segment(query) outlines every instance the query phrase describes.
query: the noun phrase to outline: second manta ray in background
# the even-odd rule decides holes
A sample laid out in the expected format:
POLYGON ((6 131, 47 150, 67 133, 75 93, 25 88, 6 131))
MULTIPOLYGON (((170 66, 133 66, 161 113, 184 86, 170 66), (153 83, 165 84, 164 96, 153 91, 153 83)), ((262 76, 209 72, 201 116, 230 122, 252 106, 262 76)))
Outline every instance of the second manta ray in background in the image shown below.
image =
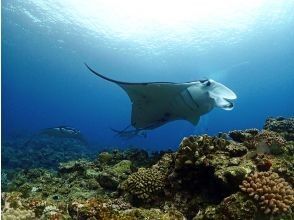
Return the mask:
POLYGON ((191 122, 194 126, 199 122, 200 116, 210 112, 215 106, 227 110, 232 110, 234 106, 232 101, 237 98, 236 94, 231 90, 222 84, 211 79, 205 80, 200 80, 182 83, 164 82, 156 82, 136 83, 113 80, 98 73, 85 64, 90 71, 101 78, 116 84, 126 91, 132 103, 131 125, 120 131, 114 130, 121 136, 135 136, 145 130, 150 130, 161 126, 169 122, 182 119, 191 122), (130 126, 134 126, 135 130, 128 130, 130 126))

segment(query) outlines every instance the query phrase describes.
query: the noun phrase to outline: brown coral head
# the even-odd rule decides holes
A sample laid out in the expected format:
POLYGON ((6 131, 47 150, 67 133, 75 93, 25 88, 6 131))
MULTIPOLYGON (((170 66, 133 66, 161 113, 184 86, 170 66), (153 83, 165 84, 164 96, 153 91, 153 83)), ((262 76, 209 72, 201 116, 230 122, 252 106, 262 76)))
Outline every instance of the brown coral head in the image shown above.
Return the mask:
POLYGON ((151 199, 151 197, 155 195, 164 189, 166 178, 167 177, 158 170, 153 168, 140 168, 137 172, 130 175, 126 181, 122 183, 122 188, 127 191, 132 195, 138 198, 143 200, 146 199, 151 199))
POLYGON ((274 172, 269 171, 267 172, 256 172, 251 174, 244 180, 240 186, 240 189, 245 192, 251 197, 258 202, 261 210, 266 214, 279 214, 287 212, 291 210, 291 206, 293 206, 294 200, 294 191, 290 184, 286 182, 283 178, 280 178, 278 174, 274 172))

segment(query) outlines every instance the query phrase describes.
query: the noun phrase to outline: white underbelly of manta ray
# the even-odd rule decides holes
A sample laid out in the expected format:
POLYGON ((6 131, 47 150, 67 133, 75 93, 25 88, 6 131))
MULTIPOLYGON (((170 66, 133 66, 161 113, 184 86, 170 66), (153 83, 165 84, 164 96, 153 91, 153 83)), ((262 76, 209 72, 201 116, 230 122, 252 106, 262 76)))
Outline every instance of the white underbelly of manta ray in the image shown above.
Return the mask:
POLYGON ((127 130, 130 126, 122 131, 113 130, 122 136, 131 136, 136 135, 145 130, 153 129, 175 120, 186 120, 195 125, 199 122, 200 116, 210 112, 215 106, 227 110, 232 110, 234 106, 232 101, 237 98, 236 94, 231 90, 222 84, 211 79, 207 80, 200 80, 183 83, 161 82, 131 83, 114 80, 97 73, 86 64, 87 68, 96 75, 101 78, 116 84, 126 91, 132 103, 131 125, 136 129, 132 130, 127 130))

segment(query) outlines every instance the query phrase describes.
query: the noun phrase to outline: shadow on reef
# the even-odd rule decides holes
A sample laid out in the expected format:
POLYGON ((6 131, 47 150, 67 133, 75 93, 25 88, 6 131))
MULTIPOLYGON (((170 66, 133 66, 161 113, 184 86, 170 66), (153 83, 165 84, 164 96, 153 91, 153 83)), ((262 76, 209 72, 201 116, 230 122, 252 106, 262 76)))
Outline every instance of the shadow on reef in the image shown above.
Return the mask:
MULTIPOLYGON (((293 213, 294 195, 294 147, 293 136, 294 118, 271 118, 267 120, 263 130, 252 129, 233 131, 213 137, 206 135, 184 137, 176 152, 162 152, 151 157, 143 150, 109 151, 102 152, 94 159, 82 159, 59 163, 57 171, 52 171, 42 168, 21 170, 12 174, 10 180, 6 180, 2 195, 2 219, 16 219, 21 216, 25 219, 122 219, 157 219, 161 220, 191 219, 195 220, 202 219, 229 220, 234 219, 245 220, 274 219, 294 219, 293 213)), ((5 182, 5 171, 3 175, 5 182)))

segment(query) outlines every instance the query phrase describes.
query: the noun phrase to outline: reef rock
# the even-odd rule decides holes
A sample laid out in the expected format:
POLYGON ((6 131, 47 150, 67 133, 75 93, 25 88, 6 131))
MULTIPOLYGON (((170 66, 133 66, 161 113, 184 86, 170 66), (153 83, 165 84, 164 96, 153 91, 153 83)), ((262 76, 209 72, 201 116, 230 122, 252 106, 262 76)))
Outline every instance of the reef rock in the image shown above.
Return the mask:
POLYGON ((30 210, 22 210, 18 208, 14 209, 15 208, 10 208, 8 209, 3 211, 2 216, 2 220, 31 220, 36 219, 34 214, 35 213, 30 210))
POLYGON ((218 205, 210 205, 203 209, 201 209, 193 219, 194 220, 228 220, 233 219, 244 220, 255 219, 255 214, 257 210, 257 208, 254 202, 249 200, 245 196, 238 192, 238 193, 233 194, 223 199, 223 201, 218 205))
POLYGON ((131 170, 132 162, 128 160, 123 160, 111 167, 109 167, 101 172, 99 176, 98 177, 98 181, 102 187, 106 188, 104 189, 116 190, 119 184, 128 177, 129 174, 131 174, 131 170))
POLYGON ((247 140, 248 139, 249 139, 258 134, 258 129, 245 129, 247 130, 242 131, 244 130, 237 130, 231 131, 229 132, 229 136, 235 141, 241 143, 247 140))
POLYGON ((247 148, 240 144, 221 138, 204 135, 205 136, 191 136, 182 140, 180 147, 175 156, 175 164, 173 172, 168 176, 172 186, 179 188, 189 189, 193 186, 202 187, 202 186, 216 188, 225 190, 230 188, 236 190, 238 186, 248 173, 250 173, 255 167, 252 161, 247 160, 243 157, 247 152, 247 148))
POLYGON ((258 153, 265 154, 263 153, 272 154, 281 154, 287 152, 286 143, 286 141, 282 136, 275 132, 266 130, 263 130, 259 132, 259 133, 252 137, 247 139, 244 141, 244 145, 250 149, 256 149, 257 153, 258 153))
POLYGON ((266 120, 264 127, 265 130, 268 130, 276 132, 283 136, 287 141, 294 141, 294 119, 292 116, 291 118, 277 117, 275 118, 271 117, 266 120))

